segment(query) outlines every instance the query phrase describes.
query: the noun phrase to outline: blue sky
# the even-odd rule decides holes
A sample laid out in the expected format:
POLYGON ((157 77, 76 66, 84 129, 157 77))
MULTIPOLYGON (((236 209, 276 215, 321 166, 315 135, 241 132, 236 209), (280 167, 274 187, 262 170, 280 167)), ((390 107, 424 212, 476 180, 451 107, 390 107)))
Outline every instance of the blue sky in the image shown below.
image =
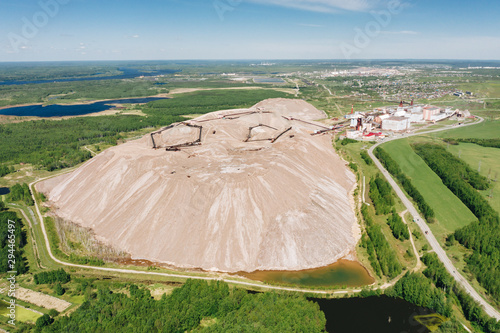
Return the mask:
POLYGON ((150 0, 143 1, 122 0, 0 0, 0 61, 102 60, 225 59, 386 59, 390 58, 435 59, 479 59, 500 60, 500 1, 484 1, 443 0, 439 1, 419 0, 283 0, 150 0))

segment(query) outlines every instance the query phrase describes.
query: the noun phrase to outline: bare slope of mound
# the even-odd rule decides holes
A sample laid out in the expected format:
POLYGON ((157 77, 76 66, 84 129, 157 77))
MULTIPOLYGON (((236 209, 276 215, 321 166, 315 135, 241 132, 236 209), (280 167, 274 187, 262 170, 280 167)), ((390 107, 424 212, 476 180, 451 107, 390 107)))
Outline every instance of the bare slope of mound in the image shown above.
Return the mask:
POLYGON ((188 267, 231 272, 262 270, 298 270, 328 265, 345 256, 354 249, 359 236, 351 196, 356 179, 332 148, 330 135, 310 135, 322 125, 309 120, 325 117, 322 113, 304 101, 279 99, 264 101, 249 109, 215 112, 187 122, 190 126, 178 124, 157 133, 107 150, 71 173, 38 184, 38 189, 46 195, 56 208, 56 214, 65 219, 93 229, 98 237, 114 247, 129 253, 135 258, 168 263, 180 267, 188 267), (196 140, 201 126, 201 143, 171 151, 163 149, 196 140))

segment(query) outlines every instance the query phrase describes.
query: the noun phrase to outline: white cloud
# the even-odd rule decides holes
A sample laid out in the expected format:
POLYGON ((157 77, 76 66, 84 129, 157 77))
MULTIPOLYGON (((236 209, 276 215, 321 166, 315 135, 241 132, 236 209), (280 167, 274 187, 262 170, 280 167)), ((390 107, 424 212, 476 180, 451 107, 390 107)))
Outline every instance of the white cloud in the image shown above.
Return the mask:
POLYGON ((386 2, 386 0, 247 0, 256 3, 281 6, 311 11, 332 13, 340 10, 359 11, 367 11, 376 7, 386 2))

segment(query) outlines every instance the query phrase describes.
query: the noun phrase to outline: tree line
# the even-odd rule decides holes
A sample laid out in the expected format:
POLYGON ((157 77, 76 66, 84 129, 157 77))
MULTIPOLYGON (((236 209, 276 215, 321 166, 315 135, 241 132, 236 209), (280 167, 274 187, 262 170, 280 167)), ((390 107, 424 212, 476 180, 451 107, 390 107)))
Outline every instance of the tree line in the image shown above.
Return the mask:
POLYGON ((500 323, 486 314, 481 306, 462 288, 457 284, 452 276, 448 272, 435 253, 427 253, 422 258, 422 262, 427 266, 423 273, 430 280, 439 288, 444 290, 450 297, 454 299, 456 304, 459 305, 466 319, 470 321, 475 325, 479 326, 481 330, 487 333, 498 333, 500 330, 500 323))
POLYGON ((399 214, 397 213, 395 209, 393 209, 392 214, 388 217, 387 221, 395 238, 402 241, 407 240, 409 240, 410 236, 409 232, 408 227, 403 221, 399 214))
POLYGON ((390 289, 385 292, 388 296, 401 298, 413 304, 433 310, 446 317, 451 317, 453 310, 453 308, 451 300, 446 298, 446 294, 441 290, 432 285, 432 282, 420 273, 412 273, 408 272, 390 289))
POLYGON ((433 171, 450 185, 455 182, 459 182, 462 180, 467 183, 475 189, 480 190, 487 190, 490 186, 488 179, 469 167, 469 165, 445 149, 442 145, 425 143, 423 144, 413 144, 412 147, 415 152, 426 162, 433 171))
POLYGON ((9 167, 5 165, 0 165, 0 177, 2 177, 8 174, 15 172, 15 169, 13 167, 9 167))
POLYGON ((402 267, 394 250, 390 245, 383 233, 380 226, 375 224, 368 211, 368 205, 362 205, 361 212, 366 225, 367 236, 363 237, 362 246, 367 249, 371 265, 378 276, 384 275, 390 278, 393 278, 399 275, 402 271, 402 267))
POLYGON ((21 184, 16 184, 10 188, 10 192, 7 196, 7 200, 11 201, 12 202, 21 201, 27 205, 28 206, 33 206, 34 204, 29 186, 25 183, 21 184))
POLYGON ((360 153, 361 158, 363 159, 366 164, 370 166, 374 164, 373 161, 366 150, 362 150, 360 153))
POLYGON ((19 219, 15 213, 10 211, 0 211, 0 269, 0 273, 5 273, 11 271, 15 271, 19 274, 25 274, 28 270, 28 265, 24 253, 24 248, 27 242, 26 232, 22 230, 23 224, 21 219, 19 219), (15 223, 9 223, 9 220, 13 222, 15 223))
POLYGON ((429 206, 421 194, 412 183, 410 179, 404 174, 397 163, 385 150, 380 147, 377 147, 374 152, 376 156, 381 162, 388 171, 390 173, 397 179, 404 189, 408 194, 416 203, 419 209, 425 218, 428 222, 432 222, 435 216, 433 209, 429 206))
POLYGON ((389 183, 383 179, 382 179, 378 173, 377 176, 371 179, 369 185, 369 195, 372 202, 374 206, 377 215, 384 215, 390 213, 394 204, 394 198, 392 193, 392 189, 389 183))
POLYGON ((500 148, 500 139, 498 138, 490 139, 468 138, 448 138, 443 140, 446 142, 454 145, 458 145, 460 142, 465 143, 471 143, 479 145, 485 147, 500 148))
POLYGON ((38 273, 34 275, 34 280, 35 284, 50 284, 58 282, 63 284, 69 282, 71 279, 71 277, 64 269, 60 268, 61 269, 44 272, 38 273))
POLYGON ((270 292, 254 294, 240 289, 230 289, 226 283, 221 281, 208 282, 197 280, 188 280, 182 287, 174 289, 170 295, 164 294, 160 301, 153 300, 148 289, 141 289, 134 285, 129 287, 129 296, 123 293, 114 293, 106 288, 99 289, 96 296, 88 298, 75 312, 68 316, 58 317, 52 324, 50 319, 45 321, 41 332, 180 332, 291 332, 324 332, 326 320, 317 303, 309 301, 303 296, 295 296, 270 292), (203 319, 210 324, 199 325, 203 319))
MULTIPOLYGON (((441 146, 427 145, 414 145, 415 150, 442 180, 445 185, 469 208, 478 219, 465 227, 455 231, 454 238, 467 248, 473 250, 472 255, 466 257, 467 267, 474 274, 478 281, 496 300, 500 300, 500 218, 497 212, 492 208, 488 202, 476 189, 484 188, 478 176, 466 176, 461 172, 464 162, 455 158, 441 146)), ((476 171, 467 171, 470 175, 476 171)))

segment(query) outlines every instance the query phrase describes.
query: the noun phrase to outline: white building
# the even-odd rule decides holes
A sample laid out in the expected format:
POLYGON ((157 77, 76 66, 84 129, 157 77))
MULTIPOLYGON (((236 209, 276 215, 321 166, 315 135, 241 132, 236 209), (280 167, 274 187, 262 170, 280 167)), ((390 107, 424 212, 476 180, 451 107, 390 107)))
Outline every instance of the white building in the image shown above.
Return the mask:
POLYGON ((391 117, 382 121, 382 128, 383 130, 394 131, 405 131, 409 129, 410 127, 410 119, 405 117, 391 117))

